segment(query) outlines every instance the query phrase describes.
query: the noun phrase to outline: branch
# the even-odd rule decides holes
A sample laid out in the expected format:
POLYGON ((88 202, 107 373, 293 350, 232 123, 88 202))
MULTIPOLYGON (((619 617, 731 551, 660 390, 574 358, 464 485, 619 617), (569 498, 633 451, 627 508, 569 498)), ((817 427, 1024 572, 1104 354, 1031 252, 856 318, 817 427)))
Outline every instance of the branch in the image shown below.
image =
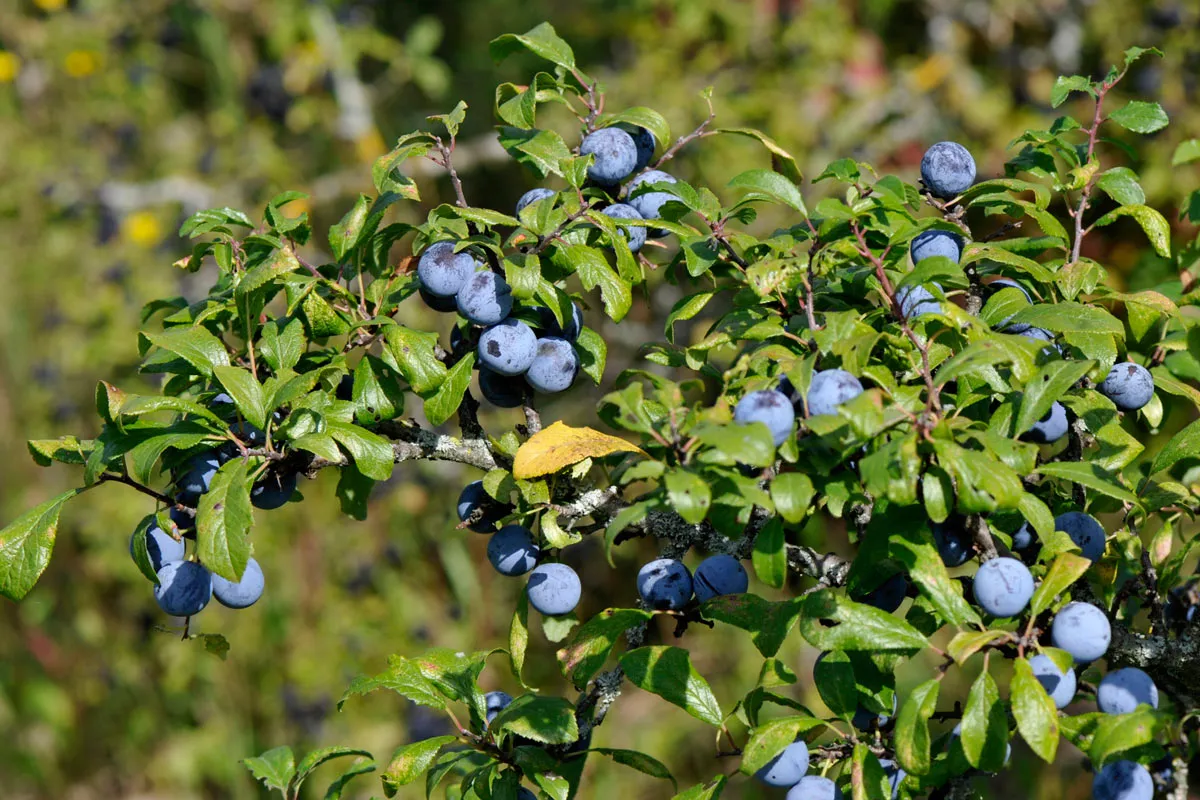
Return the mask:
POLYGON ((1112 641, 1106 657, 1110 667, 1135 666, 1144 670, 1153 678, 1157 686, 1171 696, 1181 709, 1196 708, 1200 703, 1200 625, 1192 624, 1174 640, 1162 635, 1143 634, 1129 629, 1127 624, 1112 624, 1112 641))
MULTIPOLYGON (((1092 190, 1094 186, 1096 176, 1094 172, 1083 188, 1077 208, 1070 212, 1074 220, 1074 238, 1070 258, 1064 268, 1077 263, 1079 259, 1083 239, 1086 234, 1083 222, 1084 214, 1088 207, 1092 190)), ((1086 155, 1083 163, 1085 167, 1091 162, 1099 134, 1099 128, 1102 121, 1102 110, 1103 102, 1107 93, 1115 83, 1106 82, 1101 84, 1097 92, 1095 111, 1091 127, 1087 129, 1088 141, 1086 155)))
MULTIPOLYGON (((482 438, 460 438, 439 434, 426 430, 409 420, 392 420, 375 425, 375 432, 393 440, 394 463, 418 460, 438 460, 464 464, 486 471, 501 467, 486 440, 482 438)), ((344 466, 349 462, 345 458, 335 461, 317 457, 310 462, 305 472, 310 477, 323 468, 334 466, 344 466)))

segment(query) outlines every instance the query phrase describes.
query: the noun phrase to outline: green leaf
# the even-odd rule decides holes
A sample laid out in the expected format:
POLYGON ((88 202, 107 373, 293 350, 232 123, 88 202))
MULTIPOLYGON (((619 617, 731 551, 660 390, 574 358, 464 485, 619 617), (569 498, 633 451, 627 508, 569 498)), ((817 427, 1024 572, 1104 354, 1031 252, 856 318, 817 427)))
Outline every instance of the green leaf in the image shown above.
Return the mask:
POLYGON ((1109 115, 1108 119, 1126 129, 1141 134, 1148 134, 1153 133, 1167 126, 1169 122, 1168 116, 1159 103, 1135 100, 1130 102, 1122 108, 1109 115))
POLYGON ((889 537, 888 554, 904 565, 911 579, 946 621, 958 626, 982 623, 979 615, 963 597, 961 583, 951 579, 927 525, 914 525, 902 526, 898 524, 889 537))
POLYGON ((632 294, 630 285, 615 272, 601 251, 586 245, 566 245, 557 249, 556 260, 565 261, 578 275, 585 291, 592 291, 599 286, 604 307, 609 317, 618 323, 632 307, 632 294))
POLYGON ((1180 461, 1193 456, 1200 451, 1200 419, 1190 424, 1175 434, 1163 447, 1156 456, 1150 473, 1157 473, 1171 468, 1180 461))
POLYGON ((367 751, 341 746, 332 746, 312 751, 305 755, 297 767, 292 783, 292 789, 298 791, 301 785, 317 767, 334 759, 349 756, 358 756, 371 758, 371 754, 367 751))
POLYGON ((879 609, 856 603, 830 589, 822 589, 805 596, 800 628, 804 638, 817 648, 824 650, 840 649, 849 651, 866 650, 914 653, 924 648, 927 643, 926 637, 905 621, 879 609), (839 623, 827 627, 821 621, 839 623))
POLYGON ((696 718, 715 726, 721 725, 723 717, 720 707, 707 682, 691 665, 689 652, 681 648, 665 646, 640 647, 627 653, 620 659, 620 664, 630 681, 643 690, 651 692, 680 707, 696 718))
POLYGON ((524 34, 505 34, 491 41, 489 45, 489 53, 494 61, 498 63, 523 49, 568 70, 575 69, 575 58, 572 50, 565 40, 560 38, 551 24, 544 22, 524 34))
POLYGON ((420 158, 433 149, 435 143, 430 133, 414 132, 401 137, 391 151, 377 159, 372 166, 372 176, 375 187, 380 194, 393 193, 403 198, 416 201, 420 200, 419 190, 412 178, 401 172, 400 167, 409 158, 420 158))
POLYGON ((670 501, 679 515, 688 523, 697 524, 704 520, 711 504, 711 490, 707 482, 695 473, 682 468, 676 468, 667 472, 664 481, 670 501))
POLYGON ((217 575, 235 583, 240 581, 251 551, 247 536, 253 523, 248 483, 247 462, 240 458, 234 458, 222 465, 213 478, 209 490, 201 495, 197 516, 197 552, 205 567, 217 575))
POLYGON ((131 542, 131 549, 133 558, 139 569, 146 578, 157 586, 159 582, 149 554, 147 543, 147 535, 149 528, 153 525, 157 525, 157 514, 152 513, 145 516, 135 529, 131 542))
POLYGON ((1017 313, 1009 324, 1025 323, 1052 331, 1068 333, 1105 333, 1120 337, 1124 335, 1124 324, 1106 310, 1095 306, 1084 305, 1076 302, 1061 302, 1053 304, 1045 304, 1031 305, 1017 313))
POLYGON ((961 744, 968 761, 973 766, 989 772, 997 772, 1004 763, 1008 736, 1007 719, 1004 708, 999 698, 998 688, 989 673, 985 669, 978 677, 971 688, 963 715, 961 731, 961 744))
POLYGON ((1019 732, 1033 751, 1048 763, 1053 763, 1057 750, 1059 738, 1057 707, 1035 675, 1027 659, 1019 658, 1014 663, 1014 671, 1010 686, 1010 701, 1019 732))
POLYGON ((823 654, 817 661, 813 668, 813 680, 823 701, 834 715, 847 719, 854 714, 858 707, 858 687, 852 662, 846 652, 834 650, 823 654))
POLYGON ((212 376, 214 366, 229 366, 229 354, 219 339, 203 327, 179 327, 168 329, 160 333, 142 331, 140 335, 152 344, 185 360, 206 377, 212 376))
POLYGON ((401 746, 395 751, 389 764, 381 776, 386 794, 393 796, 399 787, 412 783, 432 767, 439 755, 443 747, 458 740, 454 735, 443 735, 401 746))
POLYGON ((435 392, 424 400, 424 411, 429 423, 436 426, 443 424, 457 411, 470 384, 476 357, 475 352, 469 352, 448 371, 444 380, 435 392))
POLYGON ((668 315, 665 324, 665 335, 668 342, 674 344, 674 323, 692 319, 701 312, 711 299, 718 295, 716 291, 704 291, 686 296, 675 303, 668 315))
POLYGON ((1193 138, 1181 142, 1175 149, 1172 159, 1172 166, 1178 166, 1200 160, 1200 138, 1193 138))
POLYGON ((1014 433, 1019 434, 1026 432, 1038 421, 1047 415, 1053 404, 1057 401, 1095 366, 1095 362, 1090 360, 1071 361, 1055 360, 1043 365, 1026 384, 1016 419, 1014 433))
POLYGON ((439 710, 445 708, 445 701, 429 679, 425 677, 418 665, 410 659, 397 656, 390 656, 388 669, 376 676, 358 676, 351 683, 337 703, 339 711, 348 699, 355 696, 365 695, 381 689, 389 689, 418 704, 439 710))
POLYGON ((213 370, 214 375, 233 400, 238 410, 246 420, 260 430, 266 430, 268 411, 262 386, 247 369, 233 366, 216 366, 213 370))
POLYGON ((573 705, 564 698, 526 694, 516 698, 493 719, 489 726, 490 731, 505 731, 547 744, 570 744, 579 738, 573 705))
MULTIPOLYGON (((359 521, 366 520, 368 516, 368 503, 376 481, 362 474, 355 464, 351 463, 340 468, 338 476, 338 482, 335 493, 339 501, 342 512, 348 516, 359 521)), ((313 437, 303 437, 308 440, 313 437)), ((341 453, 335 453, 339 458, 341 453)))
POLYGON ((1090 80, 1084 76, 1074 75, 1072 76, 1059 76, 1052 87, 1050 99, 1053 108, 1057 108, 1065 101, 1071 92, 1086 92, 1094 95, 1090 80))
POLYGON ((716 129, 717 133, 745 136, 759 141, 771 154, 772 168, 795 184, 800 184, 804 181, 801 171, 794 157, 769 137, 754 128, 722 128, 716 129))
POLYGON ((771 499, 778 514, 786 521, 793 524, 801 522, 805 517, 815 495, 815 489, 807 475, 797 472, 778 474, 771 480, 770 491, 771 499))
POLYGON ((46 467, 55 462, 74 465, 83 465, 96 445, 95 440, 80 440, 70 434, 57 439, 35 440, 27 440, 27 447, 34 461, 40 466, 46 467))
POLYGON ((580 358, 581 369, 597 386, 602 382, 607 356, 607 344, 602 336, 590 328, 584 327, 575 343, 576 352, 580 358))
POLYGON ((372 355, 366 355, 360 361, 353 373, 352 398, 355 405, 355 420, 362 425, 367 425, 393 419, 403 413, 403 393, 391 369, 384 362, 372 355), (396 403, 401 404, 398 409, 396 403))
POLYGON ((639 751, 607 748, 595 748, 586 752, 601 754, 612 758, 616 763, 627 766, 652 777, 671 781, 677 791, 677 783, 668 768, 661 762, 639 751))
POLYGON ((244 759, 242 762, 255 778, 263 782, 268 789, 274 789, 286 793, 292 779, 295 774, 295 764, 293 752, 289 746, 280 746, 267 751, 258 756, 244 759))
POLYGON ((792 208, 807 218, 807 211, 801 193, 794 183, 786 177, 774 171, 762 169, 752 169, 741 173, 733 178, 727 185, 734 188, 744 188, 752 190, 746 198, 757 199, 768 199, 780 202, 792 208))
POLYGON ((753 593, 745 593, 738 595, 722 595, 711 598, 702 604, 701 611, 705 617, 742 629, 750 633, 754 646, 766 658, 774 657, 801 614, 802 602, 796 598, 780 602, 771 602, 753 593))
POLYGON ((1087 753, 1093 764, 1098 768, 1102 767, 1124 753, 1154 741, 1159 731, 1168 727, 1169 715, 1157 713, 1148 706, 1144 705, 1133 712, 1116 715, 1101 715, 1087 753))
POLYGON ((342 800, 346 785, 354 778, 374 771, 378 765, 370 759, 358 759, 350 767, 342 772, 329 786, 323 800, 342 800))
POLYGON ((301 311, 308 328, 309 334, 313 339, 321 339, 345 334, 349 332, 349 325, 346 321, 321 294, 313 291, 306 294, 301 304, 301 311))
POLYGON ((238 281, 235 288, 235 298, 240 303, 253 291, 267 284, 276 278, 292 273, 301 268, 301 264, 291 249, 286 246, 275 250, 267 259, 248 270, 238 281))
POLYGON ((48 565, 54 546, 60 512, 63 505, 81 490, 72 489, 35 507, 19 517, 0 531, 0 595, 19 602, 32 588, 48 565))
POLYGON ((773 517, 766 522, 756 538, 752 555, 752 564, 759 580, 773 588, 782 588, 787 578, 787 560, 785 534, 781 518, 773 517))
POLYGON ((671 800, 718 800, 723 792, 727 779, 723 775, 715 778, 704 784, 699 784, 674 796, 671 800))
POLYGON ((423 394, 436 389, 444 380, 448 369, 438 358, 436 354, 439 344, 437 333, 419 331, 400 325, 387 327, 384 337, 387 350, 399 372, 416 393, 423 394))
POLYGON ((1170 243, 1170 226, 1160 212, 1148 206, 1140 204, 1133 204, 1120 206, 1104 215, 1095 221, 1091 227, 1104 227, 1124 216, 1132 216, 1142 227, 1156 253, 1163 258, 1171 258, 1170 243))
POLYGON ((1135 494, 1116 483, 1116 476, 1093 463, 1083 462, 1051 462, 1038 465, 1037 472, 1043 475, 1068 480, 1098 491, 1106 495, 1140 507, 1140 502, 1135 494))
POLYGON ((564 676, 570 679, 575 687, 581 689, 602 669, 618 639, 628 630, 651 619, 653 615, 649 612, 638 609, 610 609, 599 613, 575 630, 568 643, 556 653, 564 676))
POLYGON ((525 685, 522 673, 529 641, 528 614, 528 598, 526 593, 522 592, 518 597, 517 604, 510 626, 509 637, 509 653, 513 673, 519 682, 525 685))
POLYGON ((330 420, 327 424, 327 431, 353 459, 356 466, 363 475, 374 480, 383 481, 390 478, 394 465, 395 453, 389 441, 374 433, 356 425, 330 420))
POLYGON ((929 720, 936 710, 940 681, 931 679, 914 688, 899 710, 894 739, 896 746, 896 759, 905 770, 916 775, 923 775, 929 772, 931 766, 929 720))
POLYGON ((1127 167, 1114 167, 1104 172, 1097 178, 1096 185, 1120 205, 1145 204, 1145 194, 1138 181, 1137 174, 1127 167))
MULTIPOLYGON (((526 130, 502 125, 499 129, 499 141, 517 162, 531 168, 540 178, 550 174, 563 174, 563 165, 571 163, 572 153, 558 132, 547 130, 526 130)), ((447 207, 448 212, 453 212, 455 207, 447 207)))
POLYGON ((1051 606, 1058 595, 1064 592, 1086 573, 1092 564, 1091 560, 1071 553, 1059 553, 1031 599, 1030 614, 1035 618, 1051 606))
POLYGON ((364 229, 369 213, 371 205, 371 198, 364 194, 360 194, 351 210, 337 223, 329 228, 329 241, 335 260, 339 263, 343 262, 345 256, 357 246, 364 229))
POLYGON ((732 466, 743 464, 754 467, 768 467, 774 463, 776 450, 770 430, 762 423, 734 424, 703 424, 693 429, 693 435, 707 448, 700 453, 700 460, 706 463, 732 466))
POLYGON ((811 716, 801 716, 797 715, 776 719, 756 727, 752 733, 744 749, 740 769, 743 774, 753 775, 778 755, 789 745, 795 742, 798 736, 825 723, 811 716))
POLYGON ((657 151, 672 145, 671 135, 669 126, 665 118, 658 112, 650 108, 638 106, 629 108, 611 116, 607 115, 603 118, 603 125, 608 126, 619 123, 623 123, 643 128, 651 133, 654 137, 657 151))
POLYGON ((298 319, 282 320, 272 320, 262 327, 259 349, 268 365, 277 373, 295 368, 306 348, 303 325, 298 319))

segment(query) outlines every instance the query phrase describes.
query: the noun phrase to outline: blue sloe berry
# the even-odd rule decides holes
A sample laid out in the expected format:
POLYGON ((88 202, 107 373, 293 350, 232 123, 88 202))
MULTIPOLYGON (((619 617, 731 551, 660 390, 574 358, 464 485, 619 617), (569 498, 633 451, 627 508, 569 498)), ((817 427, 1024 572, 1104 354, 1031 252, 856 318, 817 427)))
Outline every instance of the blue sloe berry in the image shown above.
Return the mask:
POLYGON ((212 592, 217 601, 229 608, 242 609, 249 607, 259 600, 263 593, 265 586, 265 579, 260 564, 253 558, 249 558, 242 576, 241 580, 235 583, 227 580, 218 575, 212 575, 212 592))
POLYGON ((571 303, 571 317, 561 326, 552 311, 542 305, 537 308, 538 320, 538 327, 545 335, 563 338, 573 342, 577 340, 583 328, 583 313, 577 304, 571 303))
POLYGON ((603 185, 611 185, 619 183, 631 174, 637 165, 638 155, 637 146, 633 138, 625 131, 615 127, 610 127, 594 131, 583 138, 580 148, 580 155, 592 154, 594 158, 593 164, 588 167, 588 177, 596 183, 603 185))
MULTIPOLYGON (((146 549, 152 569, 157 573, 165 563, 184 560, 185 552, 184 543, 175 539, 161 528, 157 522, 151 522, 146 531, 146 549)), ((131 536, 129 545, 130 555, 134 555, 136 532, 131 536)))
POLYGON ((931 527, 935 542, 940 556, 947 567, 958 567, 965 563, 973 553, 972 538, 963 526, 962 521, 957 519, 949 519, 942 523, 933 523, 931 527))
POLYGON ((679 200, 676 196, 668 192, 655 190, 641 187, 650 187, 661 184, 672 184, 677 183, 677 178, 661 170, 650 170, 637 176, 631 181, 627 195, 627 202, 637 210, 642 217, 648 220, 661 218, 661 209, 664 204, 673 200, 679 200))
POLYGON ((423 289, 433 297, 443 298, 454 297, 481 264, 467 251, 455 253, 456 241, 439 241, 427 247, 418 260, 417 272, 423 289))
POLYGON ((643 170, 653 158, 657 144, 656 139, 652 132, 645 128, 636 125, 632 131, 628 131, 632 137, 637 151, 637 156, 634 171, 643 170))
POLYGON ((1092 795, 1093 800, 1151 800, 1154 793, 1154 782, 1148 770, 1139 763, 1128 760, 1120 760, 1106 765, 1096 773, 1093 780, 1092 795))
POLYGON ((537 340, 535 356, 525 374, 525 379, 536 391, 544 393, 556 393, 566 390, 572 385, 579 370, 580 363, 578 355, 570 342, 559 337, 545 337, 537 340))
MULTIPOLYGON (((619 227, 620 234, 626 239, 631 252, 638 252, 646 242, 647 236, 647 229, 643 226, 619 227)), ((601 213, 613 219, 632 220, 642 220, 643 218, 631 204, 615 203, 605 208, 601 213)))
POLYGON ((509 694, 503 691, 497 690, 486 693, 484 698, 486 721, 489 725, 499 713, 512 703, 513 699, 509 694))
POLYGON ((910 247, 911 261, 916 264, 928 257, 940 256, 948 258, 955 263, 959 262, 964 241, 961 235, 945 230, 934 229, 925 231, 913 238, 910 247))
POLYGON ((193 615, 204 609, 211 598, 213 589, 212 576, 208 569, 193 561, 173 561, 167 563, 156 573, 159 583, 154 590, 155 597, 161 609, 170 615, 184 617, 193 615))
POLYGON ((835 414, 838 406, 862 394, 863 388, 861 382, 847 371, 840 369, 830 369, 818 372, 813 376, 807 396, 808 412, 810 416, 825 414, 835 414))
POLYGON ((295 472, 288 471, 284 473, 270 472, 262 479, 255 483, 251 491, 251 502, 257 508, 264 510, 273 510, 281 507, 290 501, 297 488, 297 476, 295 472))
POLYGON ((1098 387, 1099 392, 1109 399, 1122 411, 1134 411, 1143 407, 1152 399, 1154 392, 1153 376, 1144 366, 1131 362, 1124 362, 1114 365, 1104 380, 1098 387))
POLYGON ((457 307, 460 314, 473 324, 484 326, 496 325, 505 319, 512 310, 513 301, 511 288, 503 277, 489 271, 482 271, 472 274, 462 286, 456 296, 457 307))
POLYGON ((1133 667, 1128 667, 1108 673, 1101 681, 1097 690, 1097 703, 1100 711, 1109 714, 1123 714, 1132 712, 1142 703, 1158 708, 1158 690, 1150 676, 1140 669, 1133 667))
POLYGON ((776 390, 761 390, 751 392, 742 397, 736 405, 733 417, 735 422, 742 424, 761 423, 767 427, 776 446, 782 445, 793 432, 795 421, 795 414, 793 406, 785 394, 776 390))
POLYGON ((1026 520, 1021 526, 1012 536, 1012 547, 1013 551, 1023 553, 1031 550, 1037 541, 1036 534, 1030 524, 1026 520))
POLYGON ((528 369, 536 357, 538 340, 532 329, 524 322, 510 318, 485 330, 480 337, 477 350, 481 366, 491 370, 501 375, 512 376, 523 374, 528 369))
POLYGON ((693 585, 697 601, 703 602, 719 595, 742 594, 748 590, 748 576, 746 570, 738 559, 728 554, 719 554, 707 558, 698 565, 693 576, 693 585))
POLYGON ((892 699, 892 709, 891 714, 875 712, 862 705, 858 706, 851 720, 851 724, 857 729, 865 731, 871 730, 872 726, 882 728, 887 725, 895 714, 898 707, 898 698, 893 694, 892 699))
POLYGON ((481 533, 492 533, 496 527, 496 522, 504 516, 504 509, 488 495, 481 480, 477 480, 466 485, 460 493, 457 503, 457 513, 460 521, 466 521, 478 512, 481 518, 467 526, 473 531, 481 533))
POLYGON ((512 577, 522 575, 532 570, 536 565, 540 553, 540 549, 528 528, 520 525, 507 525, 492 535, 487 548, 487 556, 494 568, 501 574, 512 577))
POLYGON ((518 787, 517 800, 538 800, 537 796, 531 790, 526 787, 518 787))
POLYGON ((519 216, 522 211, 531 204, 550 197, 554 197, 557 193, 547 188, 538 187, 530 190, 523 194, 516 204, 516 215, 519 216))
POLYGON ((915 286, 911 285, 903 287, 897 291, 896 298, 902 314, 907 321, 928 314, 941 313, 941 305, 933 293, 923 286, 915 286))
POLYGON ((1014 288, 1020 291, 1031 304, 1033 299, 1029 292, 1020 283, 1013 279, 1005 277, 999 277, 986 284, 993 294, 1005 288, 1014 288))
POLYGON ((909 585, 906 576, 897 572, 888 578, 861 598, 860 602, 890 613, 894 612, 899 608, 907 594, 909 585))
POLYGON ((442 313, 457 312, 457 299, 455 295, 450 295, 445 297, 441 297, 431 294, 423 285, 419 289, 419 295, 429 308, 442 313))
POLYGON ((966 148, 956 142, 944 141, 932 145, 924 154, 921 164, 921 176, 925 185, 934 196, 947 200, 958 196, 968 189, 974 182, 976 175, 976 165, 974 159, 966 148))
POLYGON ((1054 646, 1070 653, 1077 663, 1087 663, 1099 659, 1107 652, 1111 639, 1111 627, 1109 621, 1101 609, 1091 604, 1076 601, 1068 604, 1059 611, 1052 624, 1051 631, 1051 640, 1054 646))
POLYGON ((693 596, 693 579, 687 568, 681 561, 663 558, 649 562, 640 569, 637 576, 637 588, 642 601, 650 608, 657 610, 681 610, 693 596))
POLYGON ((1027 606, 1034 592, 1034 583, 1032 575, 1026 566, 1018 560, 1006 557, 998 557, 990 560, 981 565, 976 573, 973 584, 974 595, 977 602, 987 613, 997 617, 1012 617, 1022 612, 1027 606))
POLYGON ((900 767, 893 761, 889 759, 879 759, 879 763, 883 769, 890 786, 892 800, 896 800, 899 796, 900 786, 907 776, 906 771, 900 767))
POLYGON ((807 775, 788 791, 785 800, 843 800, 844 796, 841 791, 831 779, 814 775, 807 775))
POLYGON ((182 504, 195 507, 201 495, 207 492, 211 485, 212 480, 221 465, 221 459, 215 451, 210 451, 194 457, 189 463, 186 470, 176 483, 178 490, 178 501, 182 504))
POLYGON ((1054 401, 1050 409, 1043 418, 1034 423, 1031 427, 1023 436, 1034 443, 1047 444, 1055 442, 1067 435, 1069 425, 1065 408, 1058 401, 1054 401))
POLYGON ((1029 659, 1029 664, 1035 677, 1042 685, 1058 709, 1063 709, 1072 702, 1075 696, 1077 687, 1077 681, 1074 669, 1068 668, 1065 672, 1060 669, 1048 655, 1038 654, 1029 659))
POLYGON ((1075 544, 1079 546, 1084 557, 1094 561, 1102 557, 1106 546, 1106 535, 1104 529, 1096 519, 1085 513, 1076 511, 1071 511, 1058 515, 1054 521, 1056 530, 1064 531, 1075 544))
POLYGON ((481 395, 491 404, 500 408, 515 408, 521 406, 525 401, 527 394, 527 385, 521 376, 505 376, 486 367, 481 367, 479 373, 479 387, 481 395))
POLYGON ((537 566, 530 574, 527 586, 527 594, 530 605, 541 614, 548 616, 560 616, 571 612, 579 603, 581 596, 581 583, 575 571, 567 565, 559 563, 548 563, 537 566))
POLYGON ((788 745, 775 757, 755 773, 755 777, 768 786, 780 788, 794 787, 803 778, 809 767, 810 759, 807 744, 801 740, 788 745))

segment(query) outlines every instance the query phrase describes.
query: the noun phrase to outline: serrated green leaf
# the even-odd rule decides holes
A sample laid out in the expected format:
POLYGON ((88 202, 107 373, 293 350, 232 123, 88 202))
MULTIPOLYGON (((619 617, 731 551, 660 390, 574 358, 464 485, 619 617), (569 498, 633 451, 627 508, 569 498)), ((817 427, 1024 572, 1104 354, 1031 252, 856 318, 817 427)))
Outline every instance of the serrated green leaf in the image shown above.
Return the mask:
POLYGON ((165 330, 160 333, 143 331, 141 335, 153 345, 180 357, 206 377, 211 376, 214 366, 229 366, 229 354, 219 339, 203 327, 179 327, 165 330))
POLYGON ((264 783, 267 788, 276 790, 286 793, 295 773, 295 764, 293 752, 290 747, 280 746, 267 751, 258 756, 244 759, 242 763, 249 769, 254 777, 264 783))
POLYGON ((711 598, 702 604, 701 611, 705 617, 742 629, 750 633, 754 646, 766 659, 775 656, 801 614, 802 602, 797 598, 779 602, 767 601, 752 592, 738 595, 722 595, 711 598))
POLYGON ((63 505, 80 491, 73 489, 34 507, 0 530, 0 595, 19 602, 30 591, 46 568, 53 551, 60 513, 63 505))
POLYGON ((1169 125, 1169 118, 1159 103, 1135 100, 1109 115, 1108 119, 1126 129, 1141 134, 1151 134, 1169 125))
POLYGON ((968 761, 972 766, 996 773, 1004 763, 1008 737, 1007 718, 994 680, 985 669, 972 685, 963 715, 961 730, 961 745, 968 761))
POLYGON ((424 410, 426 417, 432 425, 440 425, 447 421, 458 409, 470 384, 476 357, 475 352, 469 352, 447 371, 445 378, 435 392, 424 400, 424 410))
POLYGON ((197 552, 205 567, 215 574, 235 583, 240 581, 251 552, 248 535, 253 522, 248 482, 247 462, 240 458, 234 458, 222 465, 213 477, 208 491, 201 495, 197 512, 197 552))
POLYGON ((443 747, 458 740, 456 736, 444 735, 420 741, 399 747, 394 753, 390 762, 381 776, 386 792, 390 790, 389 796, 393 795, 398 787, 412 783, 432 767, 443 747))
POLYGON ((715 726, 721 725, 723 717, 720 707, 706 680, 692 667, 688 651, 676 647, 653 646, 639 648, 626 653, 619 661, 631 683, 640 688, 658 695, 669 702, 680 707, 696 718, 715 726))
POLYGON ((1022 657, 1014 661, 1014 671, 1010 686, 1010 701, 1019 732, 1033 751, 1048 763, 1053 763, 1056 754, 1059 739, 1058 720, 1056 705, 1034 674, 1029 662, 1022 657))
POLYGON ((763 527, 756 538, 752 555, 752 564, 759 580, 773 588, 782 588, 786 580, 787 573, 786 536, 781 519, 773 516, 763 527))
POLYGON ((923 775, 929 772, 931 766, 929 720, 936 710, 940 681, 931 679, 914 688, 901 707, 897 719, 895 736, 896 748, 896 760, 907 771, 916 775, 923 775))
POLYGON ((1163 258, 1170 258, 1170 226, 1160 212, 1148 206, 1139 204, 1121 206, 1107 213, 1092 223, 1092 227, 1104 227, 1124 216, 1131 216, 1138 222, 1147 236, 1155 252, 1163 258))
POLYGON ((916 653, 927 645, 926 637, 907 622, 879 609, 854 602, 832 590, 822 589, 805 596, 800 626, 802 635, 814 646, 823 650, 870 651, 892 651, 906 653, 916 653), (828 626, 822 622, 837 623, 828 626))
POLYGON ((638 609, 605 609, 574 631, 568 643, 557 651, 557 658, 563 673, 580 690, 602 669, 618 639, 628 630, 652 618, 652 613, 638 609))
POLYGON ((579 736, 573 705, 564 698, 526 694, 516 698, 495 717, 489 725, 490 731, 504 731, 539 742, 551 744, 568 744, 577 740, 579 736))

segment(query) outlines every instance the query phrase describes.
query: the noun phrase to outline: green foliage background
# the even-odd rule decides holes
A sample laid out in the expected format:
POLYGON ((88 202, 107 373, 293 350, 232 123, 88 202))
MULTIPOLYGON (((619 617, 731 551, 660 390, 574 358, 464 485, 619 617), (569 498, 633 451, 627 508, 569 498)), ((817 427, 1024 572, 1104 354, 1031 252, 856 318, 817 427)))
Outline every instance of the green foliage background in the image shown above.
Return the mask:
MULTIPOLYGON (((1138 65, 1131 88, 1162 103, 1173 119, 1135 163, 1152 207, 1175 208, 1196 182, 1169 166, 1175 144, 1200 130, 1200 6, 1169 2, 811 0, 492 0, 343 2, 208 0, 18 0, 0 5, 0 458, 0 520, 75 484, 68 468, 38 469, 24 454, 24 440, 68 430, 92 433, 91 398, 98 378, 137 390, 135 329, 141 304, 153 297, 201 292, 200 280, 170 266, 188 249, 173 233, 187 213, 213 204, 255 209, 283 188, 308 191, 316 228, 333 223, 370 182, 369 164, 397 136, 464 99, 471 105, 456 162, 472 203, 506 210, 532 183, 493 143, 491 107, 494 83, 530 74, 519 58, 496 68, 487 56, 487 40, 549 19, 621 104, 654 106, 681 132, 705 115, 698 92, 712 84, 720 124, 758 126, 799 157, 807 175, 843 155, 911 176, 927 143, 952 137, 973 149, 983 178, 998 174, 1010 139, 1050 118, 1049 89, 1057 73, 1100 74, 1130 44, 1161 47, 1167 58, 1138 65)), ((444 722, 395 698, 351 702, 338 714, 336 697, 355 674, 380 670, 388 653, 413 653, 434 645, 478 649, 503 640, 518 585, 481 568, 485 539, 452 530, 452 499, 472 474, 437 464, 404 467, 376 493, 369 522, 342 517, 328 476, 301 487, 307 501, 261 517, 254 548, 269 581, 265 601, 241 614, 214 607, 196 621, 204 632, 223 632, 233 648, 224 662, 156 627, 165 621, 126 551, 127 534, 148 509, 117 487, 88 493, 65 514, 52 566, 23 605, 0 604, 0 781, 5 797, 255 797, 260 791, 237 760, 275 745, 354 744, 385 758, 395 745, 434 734, 444 722)), ((712 741, 680 711, 630 689, 598 733, 596 745, 643 749, 669 763, 684 786, 713 774, 712 741)), ((1151 287, 1171 274, 1130 221, 1092 234, 1085 249, 1131 289, 1151 287)), ((993 796, 1086 797, 1083 755, 1066 752, 1048 769, 1018 746, 1021 765, 990 784, 993 796)), ((752 683, 758 665, 750 647, 727 647, 728 632, 697 630, 688 637, 694 664, 715 686, 752 683)), ((678 175, 717 184, 763 160, 755 145, 720 138, 693 144, 674 164, 678 175)), ((664 285, 619 325, 604 324, 613 377, 658 330, 679 290, 664 285)), ((614 571, 596 554, 582 574, 588 595, 631 599, 635 554, 629 544, 614 571)), ((631 771, 592 765, 588 796, 659 797, 665 785, 631 771)), ((585 424, 593 390, 582 385, 543 410, 543 419, 585 424)), ((428 206, 446 202, 452 192, 433 167, 416 176, 428 206)), ((805 676, 815 656, 793 639, 780 655, 805 676)), ((529 665, 552 670, 551 645, 536 631, 529 665)), ((763 789, 743 779, 725 796, 758 797, 763 789)), ((449 322, 413 309, 430 330, 449 322)), ((802 680, 800 699, 820 705, 810 684, 802 680)), ((532 673, 529 682, 551 684, 557 675, 532 673)), ((813 529, 808 544, 822 546, 824 531, 813 529)), ((379 784, 362 779, 360 797, 379 784)))

